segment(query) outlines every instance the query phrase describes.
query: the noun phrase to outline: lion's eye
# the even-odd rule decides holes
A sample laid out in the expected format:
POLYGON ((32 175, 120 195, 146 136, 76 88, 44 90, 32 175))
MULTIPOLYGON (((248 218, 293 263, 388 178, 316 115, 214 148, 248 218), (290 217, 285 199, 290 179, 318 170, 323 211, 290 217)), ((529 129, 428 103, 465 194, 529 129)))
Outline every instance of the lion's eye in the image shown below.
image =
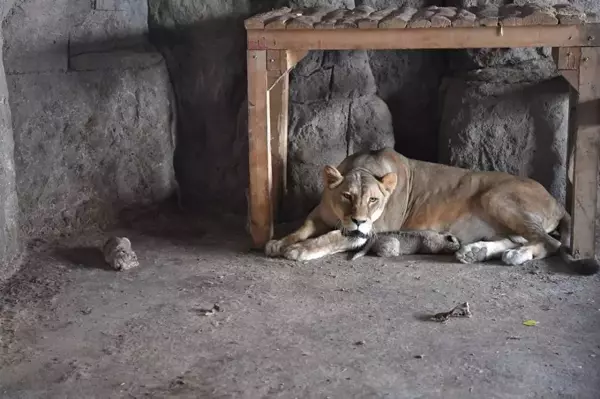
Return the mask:
POLYGON ((350 201, 352 200, 352 197, 350 193, 342 193, 342 197, 347 200, 350 201))
POLYGON ((378 200, 378 198, 372 197, 370 198, 369 199, 369 203, 373 204, 377 202, 378 200))

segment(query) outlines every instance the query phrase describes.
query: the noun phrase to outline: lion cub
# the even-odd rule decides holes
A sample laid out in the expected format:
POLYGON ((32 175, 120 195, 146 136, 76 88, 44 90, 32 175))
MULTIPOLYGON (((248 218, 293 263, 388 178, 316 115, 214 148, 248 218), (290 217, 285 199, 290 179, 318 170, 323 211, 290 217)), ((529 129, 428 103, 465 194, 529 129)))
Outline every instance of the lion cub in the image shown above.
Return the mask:
POLYGON ((366 244, 357 252, 350 259, 355 260, 371 252, 380 257, 391 257, 403 255, 420 254, 431 254, 454 253, 459 250, 460 246, 459 240, 451 234, 438 232, 431 230, 425 230, 419 231, 414 230, 410 231, 405 231, 381 233, 374 235, 368 239, 366 244))

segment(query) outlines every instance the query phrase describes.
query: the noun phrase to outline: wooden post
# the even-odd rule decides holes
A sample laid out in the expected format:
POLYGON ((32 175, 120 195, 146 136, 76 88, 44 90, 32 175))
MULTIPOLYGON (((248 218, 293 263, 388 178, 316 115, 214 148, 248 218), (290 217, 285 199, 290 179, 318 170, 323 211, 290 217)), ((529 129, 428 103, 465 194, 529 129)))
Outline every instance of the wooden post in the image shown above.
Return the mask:
POLYGON ((281 50, 267 51, 267 60, 269 95, 269 109, 270 115, 271 137, 272 189, 271 193, 274 219, 277 217, 280 204, 283 196, 287 190, 287 153, 288 131, 288 116, 289 78, 286 57, 286 52, 281 50))
POLYGON ((249 146, 249 194, 248 198, 249 204, 249 228, 254 246, 261 249, 272 236, 273 232, 272 174, 270 120, 268 100, 267 52, 263 50, 248 50, 247 55, 248 97, 248 124, 249 146))
POLYGON ((573 137, 570 138, 573 144, 573 177, 571 199, 572 232, 571 241, 571 253, 576 258, 589 258, 595 256, 595 229, 597 202, 599 154, 600 120, 600 47, 581 47, 578 78, 578 100, 574 116, 577 122, 573 137))

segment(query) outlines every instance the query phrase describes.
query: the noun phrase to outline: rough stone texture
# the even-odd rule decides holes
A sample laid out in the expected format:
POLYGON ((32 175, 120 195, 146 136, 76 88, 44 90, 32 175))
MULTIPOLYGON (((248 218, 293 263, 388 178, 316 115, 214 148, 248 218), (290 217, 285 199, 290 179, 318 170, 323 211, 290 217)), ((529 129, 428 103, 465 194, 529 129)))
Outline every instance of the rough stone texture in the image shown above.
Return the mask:
MULTIPOLYGON (((18 267, 16 260, 21 248, 20 244, 18 224, 19 207, 16 189, 14 157, 14 145, 11 112, 9 105, 9 93, 5 77, 3 57, 3 35, 0 29, 0 209, 0 282, 11 275, 18 267)), ((0 25, 4 19, 5 15, 12 5, 13 0, 0 3, 0 25)))
POLYGON ((164 200, 175 188, 173 161, 174 137, 171 90, 166 66, 162 56, 146 41, 148 6, 146 0, 130 0, 83 2, 72 0, 49 2, 42 0, 17 0, 4 23, 6 65, 14 132, 17 187, 20 203, 22 231, 29 236, 54 236, 75 231, 93 225, 106 225, 115 221, 120 210, 126 207, 164 200))
POLYGON ((117 70, 105 70, 90 72, 76 72, 51 76, 43 74, 21 75, 9 75, 11 92, 20 94, 11 98, 16 149, 17 183, 25 231, 45 235, 83 227, 95 223, 106 223, 115 220, 116 212, 129 205, 150 203, 164 199, 172 192, 174 182, 172 159, 174 143, 170 133, 170 119, 169 89, 164 62, 147 69, 117 70))
POLYGON ((173 1, 149 0, 151 37, 166 58, 177 101, 178 127, 178 144, 175 156, 175 164, 183 205, 193 210, 208 206, 225 209, 246 210, 245 191, 248 185, 248 148, 247 131, 238 126, 246 93, 246 79, 245 68, 246 58, 245 33, 242 20, 250 14, 250 2, 213 0, 200 2, 188 0, 173 1))
MULTIPOLYGON (((435 160, 437 151, 436 141, 439 117, 437 94, 444 63, 441 52, 418 52, 312 51, 291 73, 288 188, 291 196, 285 200, 287 210, 302 204, 296 215, 313 205, 316 199, 314 194, 320 185, 320 171, 325 162, 338 163, 350 152, 363 146, 370 147, 400 143, 405 154, 420 159, 435 160), (308 136, 318 137, 319 149, 308 136), (341 114, 325 117, 325 113, 334 111, 341 114), (352 112, 348 113, 349 104, 355 104, 352 112), (304 154, 313 154, 309 162, 304 154), (352 131, 344 129, 353 126, 358 128, 352 131), (373 120, 357 120, 373 116, 373 120), (390 116, 394 129, 390 130, 390 116), (300 135, 296 129, 304 129, 300 135)), ((242 212, 246 212, 247 166, 247 140, 245 114, 245 43, 241 20, 250 14, 281 6, 306 7, 316 6, 349 7, 368 5, 383 7, 391 5, 425 5, 424 1, 343 1, 329 2, 318 0, 274 1, 243 1, 238 3, 210 1, 204 2, 151 0, 149 4, 151 36, 167 59, 178 102, 179 129, 176 168, 184 203, 191 208, 207 203, 242 212)), ((288 218, 294 217, 285 210, 281 216, 288 218)))
MULTIPOLYGON (((64 243, 59 251, 33 254, 19 273, 0 292, 0 314, 3 352, 0 358, 0 395, 4 399, 41 398, 53 399, 72 398, 397 398, 466 399, 499 398, 597 399, 600 382, 600 314, 598 307, 600 276, 576 277, 561 273, 559 258, 520 267, 457 264, 443 256, 412 256, 389 259, 366 257, 352 263, 342 254, 300 265, 247 252, 247 237, 220 217, 216 226, 206 225, 191 229, 180 229, 189 218, 163 215, 165 221, 151 229, 133 225, 131 230, 115 231, 115 235, 131 237, 142 266, 116 275, 104 264, 97 246, 103 242, 104 234, 64 243), (431 316, 468 301, 472 318, 451 318, 444 324, 428 320, 431 316), (537 320, 536 327, 523 326, 523 320, 537 320)), ((145 220, 153 222, 159 218, 150 214, 145 220)))
MULTIPOLYGON (((442 98, 444 115, 440 129, 439 153, 440 161, 480 170, 501 170, 532 177, 541 182, 554 196, 563 201, 565 197, 567 147, 568 85, 554 77, 558 76, 549 48, 521 48, 517 49, 478 49, 449 52, 449 75, 456 77, 447 84, 442 98)), ((600 3, 592 1, 569 1, 581 8, 590 11, 599 11, 600 3)), ((477 2, 465 1, 450 1, 451 5, 472 6, 477 2)), ((489 1, 488 4, 502 5, 513 1, 489 1)), ((542 4, 557 4, 565 1, 538 1, 542 4)))
POLYGON ((506 81, 487 81, 454 79, 447 82, 444 98, 444 112, 440 129, 440 162, 458 166, 482 170, 499 170, 522 176, 530 176, 544 185, 559 201, 564 201, 566 178, 566 160, 567 146, 565 133, 568 125, 568 85, 561 78, 530 84, 507 83, 506 81))

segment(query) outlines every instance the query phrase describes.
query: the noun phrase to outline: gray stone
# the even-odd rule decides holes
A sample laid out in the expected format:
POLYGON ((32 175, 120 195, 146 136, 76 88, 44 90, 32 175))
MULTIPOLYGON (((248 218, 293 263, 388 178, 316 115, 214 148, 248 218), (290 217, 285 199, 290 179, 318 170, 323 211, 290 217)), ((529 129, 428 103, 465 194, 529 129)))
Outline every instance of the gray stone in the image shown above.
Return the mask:
POLYGON ((91 225, 104 225, 114 222, 119 211, 128 206, 148 204, 163 200, 172 193, 174 188, 173 153, 175 144, 171 127, 168 77, 165 65, 161 63, 147 69, 109 70, 63 74, 9 75, 15 142, 15 158, 17 170, 17 186, 21 210, 22 228, 27 235, 49 236, 72 231, 91 225))
POLYGON ((456 79, 448 81, 444 92, 444 105, 439 144, 441 162, 477 170, 495 170, 504 171, 518 175, 531 177, 543 184, 557 199, 564 202, 566 178, 566 144, 568 120, 568 86, 562 79, 554 79, 540 83, 516 85, 500 81, 492 82, 470 81, 456 79))
POLYGON ((323 69, 333 68, 332 79, 330 86, 330 99, 337 98, 352 98, 375 94, 377 90, 374 77, 369 62, 369 57, 367 51, 329 51, 324 54, 323 69))
MULTIPOLYGON (((0 30, 0 210, 0 282, 9 277, 18 267, 16 259, 20 252, 21 248, 19 233, 19 207, 17 195, 14 159, 14 145, 11 112, 9 105, 9 96, 2 57, 3 37, 0 30)), ((1 23, 4 11, 0 5, 0 23, 1 23)))
POLYGON ((355 0, 332 0, 328 1, 320 0, 278 0, 276 4, 278 8, 279 7, 288 6, 293 8, 310 7, 321 7, 325 6, 333 8, 355 8, 355 0))
POLYGON ((330 87, 333 77, 333 67, 326 68, 322 67, 323 63, 324 51, 310 51, 305 58, 301 60, 291 72, 290 77, 290 101, 298 103, 303 103, 327 99, 330 94, 330 87))
POLYGON ((363 150, 374 150, 386 147, 394 147, 394 130, 392 124, 392 117, 386 103, 380 98, 374 95, 353 99, 350 105, 347 132, 348 148, 347 155, 363 150))
POLYGON ((75 4, 70 0, 58 0, 50 2, 42 0, 33 0, 31 1, 20 1, 18 5, 12 8, 2 26, 5 39, 5 65, 7 73, 19 73, 53 71, 66 71, 68 67, 68 52, 69 28, 77 18, 77 13, 84 7, 89 8, 89 3, 85 6, 75 4))
POLYGON ((106 52, 110 50, 142 45, 145 41, 145 35, 148 29, 148 5, 146 0, 123 0, 113 5, 121 8, 117 11, 110 11, 94 9, 88 11, 82 21, 72 27, 69 33, 69 55, 74 56, 82 53, 99 52, 106 52))
POLYGON ((293 70, 291 77, 291 100, 295 102, 306 102, 340 98, 350 98, 374 94, 377 90, 372 72, 370 67, 368 54, 364 51, 312 51, 299 64, 297 68, 293 70))
POLYGON ((290 120, 288 152, 288 194, 284 200, 284 208, 281 216, 283 220, 290 220, 305 217, 307 213, 318 202, 323 186, 321 174, 323 168, 326 164, 337 165, 348 155, 348 147, 347 136, 350 104, 351 100, 338 100, 329 102, 324 100, 305 104, 291 104, 290 109, 290 120))
POLYGON ((368 5, 376 9, 382 9, 393 6, 401 7, 402 6, 422 7, 432 5, 437 5, 439 6, 444 5, 444 0, 384 0, 356 0, 356 6, 368 5))
POLYGON ((237 14, 247 14, 250 10, 250 0, 205 0, 201 1, 191 0, 148 0, 150 24, 158 28, 175 29, 188 27, 215 18, 228 18, 237 14))

